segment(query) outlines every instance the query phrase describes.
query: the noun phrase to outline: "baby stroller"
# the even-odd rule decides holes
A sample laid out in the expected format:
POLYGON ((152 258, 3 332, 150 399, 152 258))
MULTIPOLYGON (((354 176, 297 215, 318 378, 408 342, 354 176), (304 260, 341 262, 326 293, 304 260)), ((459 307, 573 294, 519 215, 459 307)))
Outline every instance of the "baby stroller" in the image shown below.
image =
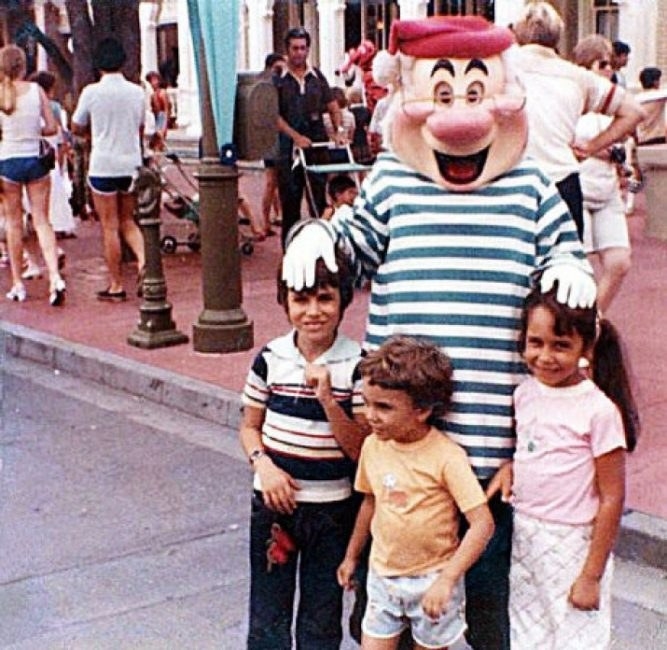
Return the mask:
MULTIPOLYGON (((169 233, 162 236, 160 242, 160 248, 164 254, 174 254, 179 246, 186 246, 194 252, 200 251, 201 245, 198 186, 186 172, 178 155, 174 153, 166 153, 163 158, 170 164, 154 162, 152 166, 159 173, 162 185, 162 189, 167 198, 163 204, 166 210, 177 219, 183 220, 194 227, 183 240, 173 234, 169 233), (176 179, 168 173, 168 169, 175 169, 177 173, 176 179)), ((240 233, 239 238, 240 251, 245 255, 251 255, 254 251, 253 241, 251 237, 240 233)))
MULTIPOLYGON (((305 171, 318 174, 350 174, 359 189, 360 185, 360 175, 370 170, 372 166, 356 163, 349 144, 341 145, 329 141, 329 142, 314 143, 307 149, 296 148, 299 161, 305 171)), ((313 193, 308 173, 305 173, 305 185, 308 204, 313 214, 317 214, 318 210, 313 193)))

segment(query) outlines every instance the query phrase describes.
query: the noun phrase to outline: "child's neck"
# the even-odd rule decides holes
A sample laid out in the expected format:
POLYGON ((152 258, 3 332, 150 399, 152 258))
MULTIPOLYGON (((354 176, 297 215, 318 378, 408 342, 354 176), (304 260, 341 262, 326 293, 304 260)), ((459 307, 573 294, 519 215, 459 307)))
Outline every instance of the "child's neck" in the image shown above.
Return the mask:
POLYGON ((405 432, 405 433, 400 440, 395 440, 400 444, 408 444, 412 443, 417 442, 425 438, 431 430, 431 425, 425 424, 416 427, 405 432))
POLYGON ((301 340, 297 332, 295 335, 295 344, 297 348, 306 361, 311 362, 320 357, 324 353, 331 348, 335 340, 335 335, 330 341, 318 342, 313 342, 301 340))

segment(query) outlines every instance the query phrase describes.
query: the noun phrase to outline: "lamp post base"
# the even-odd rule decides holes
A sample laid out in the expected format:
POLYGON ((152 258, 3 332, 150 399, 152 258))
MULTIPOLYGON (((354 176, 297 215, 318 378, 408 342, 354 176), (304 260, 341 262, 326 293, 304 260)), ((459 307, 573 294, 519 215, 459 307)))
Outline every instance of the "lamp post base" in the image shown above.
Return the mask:
POLYGON ((235 309, 220 311, 205 309, 200 315, 197 322, 193 326, 193 347, 195 351, 205 353, 224 353, 244 351, 253 347, 253 322, 248 320, 242 309, 235 309))

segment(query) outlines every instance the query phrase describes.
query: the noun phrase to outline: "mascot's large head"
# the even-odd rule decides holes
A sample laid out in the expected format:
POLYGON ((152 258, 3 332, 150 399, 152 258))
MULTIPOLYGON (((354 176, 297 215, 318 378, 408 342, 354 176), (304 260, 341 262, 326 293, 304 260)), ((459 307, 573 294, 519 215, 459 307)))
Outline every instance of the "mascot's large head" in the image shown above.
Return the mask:
POLYGON ((525 95, 513 72, 508 50, 514 41, 512 32, 476 16, 434 17, 418 20, 394 21, 391 28, 389 49, 375 56, 373 73, 377 82, 383 85, 391 82, 395 88, 390 110, 385 119, 385 143, 403 162, 447 189, 455 191, 467 191, 483 185, 512 168, 522 156, 527 136, 527 123, 524 111, 525 95))

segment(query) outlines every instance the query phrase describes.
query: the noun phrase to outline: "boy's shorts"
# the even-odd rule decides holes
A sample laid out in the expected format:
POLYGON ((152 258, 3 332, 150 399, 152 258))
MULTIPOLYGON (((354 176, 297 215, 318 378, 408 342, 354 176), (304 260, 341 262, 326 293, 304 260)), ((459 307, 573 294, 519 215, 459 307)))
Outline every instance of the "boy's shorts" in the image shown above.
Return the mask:
POLYGON ((133 176, 110 177, 90 176, 88 178, 88 183, 93 192, 101 194, 131 193, 133 182, 133 176))
POLYGON ((426 648, 439 648, 450 645, 462 637, 466 629, 465 614, 465 595, 463 578, 455 585, 450 602, 445 612, 436 619, 429 618, 422 609, 421 601, 425 593, 440 575, 440 570, 417 576, 382 577, 370 567, 367 581, 368 603, 362 625, 363 634, 373 638, 386 639, 399 636, 404 629, 410 627, 414 641, 426 648))

